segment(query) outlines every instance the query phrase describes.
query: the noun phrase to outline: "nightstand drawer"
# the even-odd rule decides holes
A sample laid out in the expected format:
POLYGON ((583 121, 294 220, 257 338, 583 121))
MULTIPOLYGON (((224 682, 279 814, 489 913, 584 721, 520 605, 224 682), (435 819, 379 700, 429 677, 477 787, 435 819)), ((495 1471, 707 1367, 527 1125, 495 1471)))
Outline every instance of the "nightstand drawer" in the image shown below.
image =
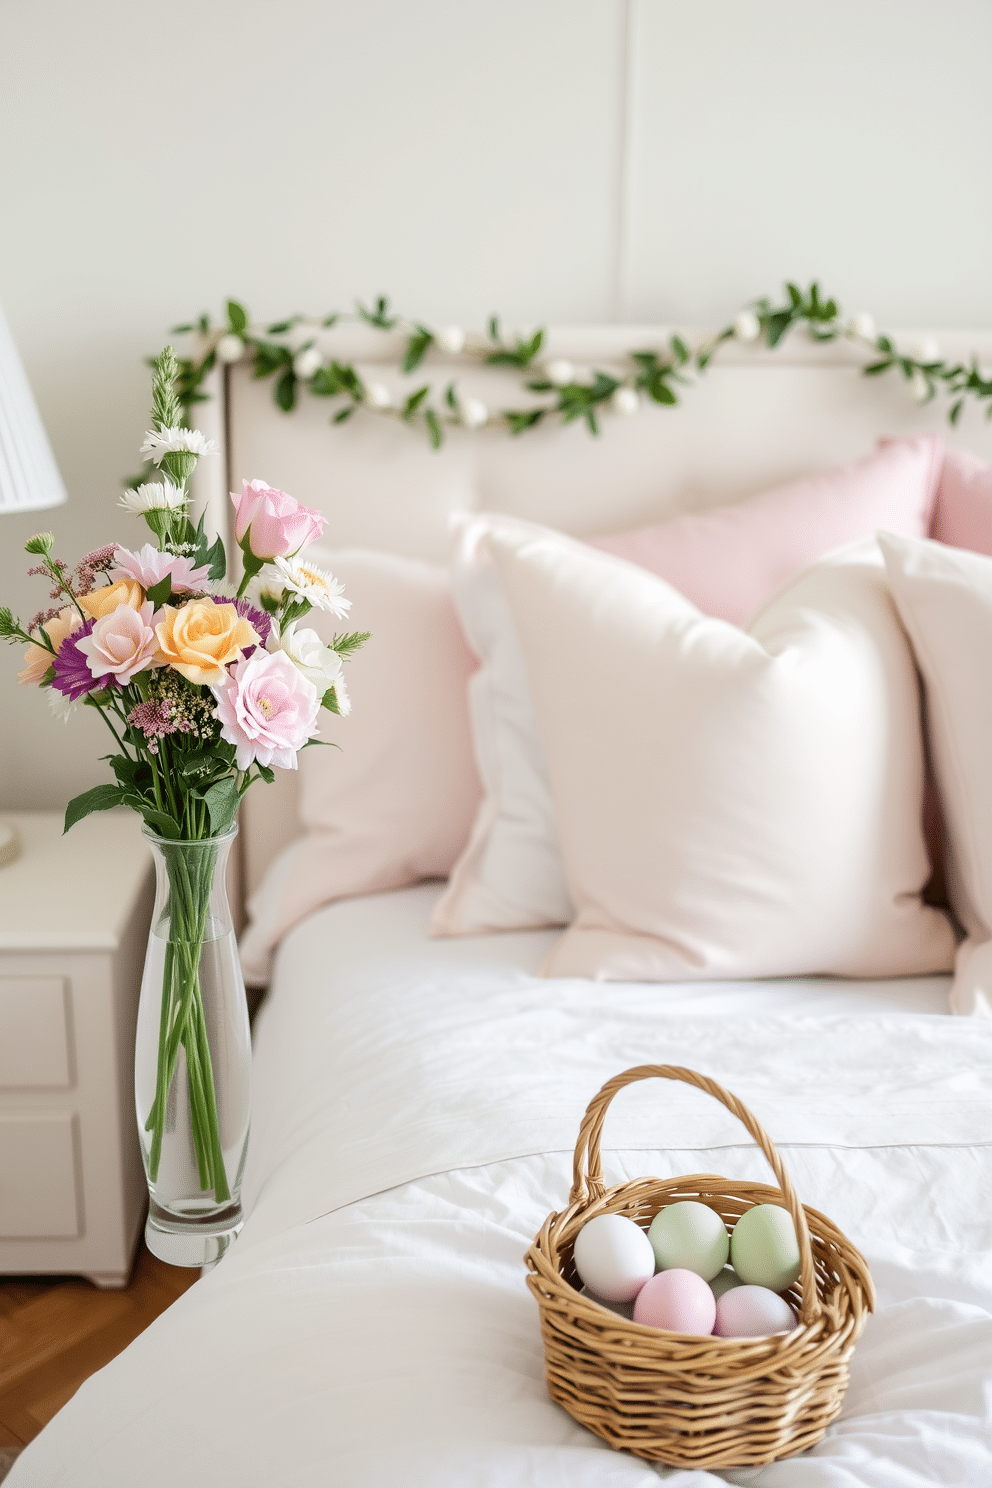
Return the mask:
POLYGON ((72 1071, 67 980, 62 977, 9 976, 0 974, 0 1089, 29 1088, 68 1088, 72 1083, 72 1071))
POLYGON ((76 1168, 76 1119, 71 1112, 8 1112, 0 1115, 0 1240, 74 1238, 80 1234, 76 1168))

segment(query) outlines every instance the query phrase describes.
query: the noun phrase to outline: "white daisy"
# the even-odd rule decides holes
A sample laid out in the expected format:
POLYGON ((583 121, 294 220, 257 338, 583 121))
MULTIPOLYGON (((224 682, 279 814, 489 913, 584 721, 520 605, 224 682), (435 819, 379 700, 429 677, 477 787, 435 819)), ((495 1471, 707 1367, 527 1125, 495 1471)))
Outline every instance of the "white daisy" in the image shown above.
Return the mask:
POLYGON ((339 619, 345 619, 352 602, 343 598, 343 585, 328 572, 298 558, 275 557, 274 562, 285 588, 305 599, 313 606, 327 611, 339 619))
POLYGON ((155 464, 159 464, 167 453, 187 451, 198 456, 213 452, 216 448, 215 442, 206 438, 201 431, 177 427, 170 427, 157 431, 153 430, 146 433, 145 440, 140 449, 141 454, 150 455, 155 464))
POLYGON ((178 510, 185 506, 189 498, 185 491, 166 478, 163 482, 151 482, 142 484, 135 488, 126 490, 118 503, 120 507, 135 515, 141 515, 150 510, 159 509, 178 510))

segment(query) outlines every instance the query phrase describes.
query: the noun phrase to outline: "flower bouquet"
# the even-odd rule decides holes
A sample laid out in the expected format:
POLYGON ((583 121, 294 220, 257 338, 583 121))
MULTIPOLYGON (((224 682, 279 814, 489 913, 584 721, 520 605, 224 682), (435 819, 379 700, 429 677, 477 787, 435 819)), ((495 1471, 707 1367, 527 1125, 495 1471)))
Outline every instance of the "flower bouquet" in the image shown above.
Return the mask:
POLYGON ((38 563, 28 571, 50 581, 52 604, 24 626, 0 606, 0 636, 28 643, 20 682, 45 689, 57 714, 66 718, 78 705, 98 710, 114 740, 108 760, 115 779, 73 798, 66 809, 65 830, 93 811, 124 805, 140 813, 156 859, 158 890, 139 1007, 135 1079, 139 1131, 150 1194, 147 1240, 154 1253, 177 1264, 201 1265, 219 1257, 241 1227, 240 1184, 247 1147, 250 1104, 250 1042, 243 984, 223 878, 239 803, 254 780, 273 781, 275 768, 295 769, 299 750, 316 743, 321 708, 343 714, 350 709, 341 666, 368 637, 354 633, 335 635, 329 645, 299 623, 313 607, 344 620, 350 606, 333 577, 300 559, 300 552, 323 532, 324 517, 261 481, 244 482, 242 494, 232 496, 243 577, 235 593, 223 541, 210 538, 189 516, 189 481, 198 459, 213 448, 200 432, 184 426, 176 391, 177 362, 170 346, 154 362, 152 426, 141 449, 159 468, 160 478, 125 492, 120 505, 145 521, 156 539, 135 551, 112 543, 87 554, 73 569, 53 554, 54 537, 40 533, 25 545, 38 563))

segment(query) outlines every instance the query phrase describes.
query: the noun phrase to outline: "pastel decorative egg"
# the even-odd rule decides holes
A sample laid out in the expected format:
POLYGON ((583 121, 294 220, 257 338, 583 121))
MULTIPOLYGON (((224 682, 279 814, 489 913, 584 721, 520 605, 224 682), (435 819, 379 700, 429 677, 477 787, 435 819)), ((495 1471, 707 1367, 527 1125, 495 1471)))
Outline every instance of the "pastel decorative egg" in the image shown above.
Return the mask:
POLYGON ((597 1295, 586 1286, 583 1286, 580 1294, 597 1305, 627 1320, 631 1320, 633 1315, 633 1302, 614 1302, 597 1295))
POLYGON ((628 1302, 633 1300, 654 1272, 655 1262, 654 1252, 646 1233, 633 1221, 619 1214, 600 1214, 586 1222, 576 1237, 574 1248, 575 1266, 581 1280, 598 1298, 611 1302, 628 1302))
POLYGON ((730 1266, 725 1266, 709 1283, 714 1296, 717 1300, 731 1289, 741 1287, 743 1283, 730 1266))
POLYGON ((724 1222, 714 1210, 701 1202, 686 1200, 664 1207, 655 1216, 647 1232, 660 1270, 679 1268, 694 1272, 706 1282, 717 1276, 727 1261, 730 1248, 730 1238, 724 1222))
POLYGON ((793 1331, 797 1324, 796 1317, 790 1304, 775 1292, 761 1286, 746 1284, 731 1288, 716 1300, 716 1316, 714 1332, 723 1338, 745 1338, 760 1337, 793 1331))
POLYGON ((708 1284, 695 1272, 681 1268, 673 1268, 658 1273, 643 1286, 634 1303, 633 1322, 648 1326, 693 1335, 706 1335, 712 1333, 716 1315, 716 1301, 708 1284))
POLYGON ((730 1256, 733 1267, 742 1282, 764 1287, 779 1293, 796 1281, 800 1272, 799 1245, 791 1215, 781 1205, 761 1204, 746 1211, 737 1221, 730 1240, 730 1256))

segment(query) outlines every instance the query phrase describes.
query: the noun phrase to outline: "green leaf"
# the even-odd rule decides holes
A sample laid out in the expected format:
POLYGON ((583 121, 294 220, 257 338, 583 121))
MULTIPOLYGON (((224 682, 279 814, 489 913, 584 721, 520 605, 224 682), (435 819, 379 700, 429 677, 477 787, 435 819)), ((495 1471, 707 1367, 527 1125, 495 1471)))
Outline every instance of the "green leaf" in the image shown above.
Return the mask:
POLYGON ((270 375, 282 367, 290 367, 292 362, 292 355, 288 348, 272 343, 259 341, 254 343, 255 353, 252 374, 255 379, 261 379, 270 375))
POLYGON ((432 332, 425 327, 418 327, 417 331, 409 339, 402 364, 403 373, 410 373, 419 365, 434 340, 432 332))
POLYGON ((209 331, 211 322, 208 313, 202 313, 198 320, 197 326, 201 333, 205 334, 209 331))
POLYGON ((372 632, 355 632, 335 635, 330 647, 338 654, 346 658, 363 646, 371 637, 372 632))
POLYGON ((208 809, 212 835, 220 835, 228 831, 234 820, 240 799, 236 778, 232 776, 226 776, 210 787, 202 797, 208 809))
POLYGON ((488 325, 488 332, 491 339, 497 342, 500 340, 500 334, 499 319, 496 315, 490 318, 488 325))
POLYGON ((433 450, 439 450, 443 443, 443 434, 441 425, 437 415, 432 408, 425 411, 425 422, 433 450))
POLYGON ((170 334, 178 335, 192 333, 196 328, 195 323, 185 323, 171 327, 170 334))
POLYGON ((956 425, 964 404, 964 399, 962 398, 956 401, 949 411, 949 420, 952 425, 956 425))
POLYGON ((444 396, 444 400, 447 405, 453 412, 457 412, 458 406, 456 394, 455 390, 456 384, 452 381, 446 388, 444 396))
POLYGON ((893 353, 893 345, 889 338, 883 335, 877 338, 876 343, 878 349, 887 354, 893 353))
POLYGON ((219 535, 205 553, 205 559, 209 564, 208 579, 214 581, 225 578, 227 568, 227 563, 225 547, 222 539, 219 535))
POLYGON ((585 413, 585 417, 587 425, 591 434, 598 436, 599 429, 595 414, 592 408, 588 408, 585 413))
POLYGON ((291 412, 295 404, 296 398, 296 377, 292 367, 288 367, 279 378, 274 389, 274 399, 278 406, 286 413, 291 412))
POLYGON ((331 313, 324 318, 321 323, 324 328, 329 328, 334 326, 340 318, 337 313, 331 313))
POLYGON ((273 335, 284 334, 292 328, 293 320, 289 319, 269 325, 266 329, 267 334, 273 335))
POLYGON ((111 809, 122 804, 124 792, 121 785, 101 784, 71 799, 65 810, 64 832, 93 812, 111 809))
POLYGON ((690 353, 688 348, 684 341, 677 335, 673 335, 671 339, 671 348, 679 364, 683 366, 690 358, 690 353))
MULTIPOLYGON (((786 283, 786 289, 793 308, 798 310, 803 305, 803 297, 802 293, 796 285, 792 283, 786 283)), ((813 288, 815 294, 815 285, 813 288)))
POLYGON ((240 336, 248 329, 248 314, 241 304, 233 300, 228 300, 226 306, 229 327, 231 332, 240 336))
POLYGON ((360 301, 356 301, 356 307, 360 317, 369 324, 381 329, 391 329, 396 323, 396 319, 388 315, 389 300, 382 295, 377 300, 375 310, 369 311, 360 301))
POLYGON ((508 410, 503 415, 509 426, 512 436, 518 436, 541 421, 547 411, 541 408, 524 411, 516 411, 508 410))
POLYGON ((336 715, 340 713, 335 686, 332 685, 324 694, 320 705, 336 715))
POLYGON ((425 384, 410 395, 404 405, 401 416, 406 420, 410 419, 430 392, 430 384, 425 384))
POLYGON ((171 574, 167 574, 163 579, 146 591, 147 597, 157 608, 166 603, 171 597, 172 589, 171 574))
POLYGON ((791 311, 779 311, 769 316, 767 324, 767 345, 771 348, 777 346, 792 323, 793 317, 791 311))
POLYGON ((881 374, 891 368, 893 364, 893 360, 889 358, 866 365, 862 370, 862 375, 869 376, 873 376, 881 374))
POLYGON ((173 840, 179 840, 182 834, 179 825, 167 814, 151 807, 144 806, 142 812, 144 822, 161 836, 173 840))
POLYGON ((274 770, 270 767, 264 766, 256 762, 256 768, 259 776, 265 783, 270 784, 274 783, 275 777, 274 770))
POLYGON ((353 404, 342 409, 335 414, 332 419, 332 423, 336 425, 342 424, 353 416, 356 410, 357 405, 353 404))

